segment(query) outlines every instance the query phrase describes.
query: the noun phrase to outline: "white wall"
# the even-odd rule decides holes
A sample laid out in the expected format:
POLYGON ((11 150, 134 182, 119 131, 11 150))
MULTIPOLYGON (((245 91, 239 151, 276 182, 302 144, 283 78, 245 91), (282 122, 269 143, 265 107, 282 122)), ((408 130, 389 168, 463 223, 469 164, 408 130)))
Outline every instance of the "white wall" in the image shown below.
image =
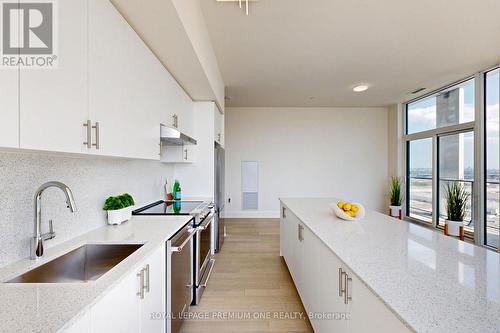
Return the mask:
POLYGON ((389 162, 389 175, 402 177, 404 176, 403 153, 403 142, 402 138, 403 134, 403 113, 401 104, 396 104, 388 107, 388 111, 389 121, 388 125, 389 141, 389 156, 388 154, 389 162))
POLYGON ((388 164, 388 110, 384 108, 226 108, 226 198, 231 198, 231 204, 226 204, 226 217, 279 217, 279 197, 321 197, 330 196, 361 202, 368 208, 385 212, 387 206, 388 164), (259 160, 259 211, 241 211, 241 160, 259 160))
POLYGON ((0 267, 29 256, 30 239, 33 235, 34 203, 34 193, 42 183, 53 180, 62 181, 70 187, 74 195, 78 212, 72 213, 67 209, 64 194, 58 189, 47 189, 42 198, 43 233, 48 230, 48 220, 53 218, 56 238, 45 243, 47 248, 106 224, 106 215, 102 208, 105 198, 109 196, 128 192, 134 196, 137 205, 143 205, 163 198, 165 179, 173 179, 173 166, 154 161, 94 157, 90 156, 70 157, 45 153, 17 152, 0 152, 0 267))

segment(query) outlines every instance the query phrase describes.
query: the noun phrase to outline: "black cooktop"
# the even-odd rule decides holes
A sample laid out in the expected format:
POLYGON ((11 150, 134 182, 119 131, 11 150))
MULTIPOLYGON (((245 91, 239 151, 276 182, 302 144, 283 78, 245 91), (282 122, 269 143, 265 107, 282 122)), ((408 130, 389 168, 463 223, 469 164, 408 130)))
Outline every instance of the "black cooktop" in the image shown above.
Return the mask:
POLYGON ((137 209, 132 212, 133 215, 189 215, 192 211, 200 206, 204 202, 200 201, 164 201, 160 200, 144 207, 137 209))

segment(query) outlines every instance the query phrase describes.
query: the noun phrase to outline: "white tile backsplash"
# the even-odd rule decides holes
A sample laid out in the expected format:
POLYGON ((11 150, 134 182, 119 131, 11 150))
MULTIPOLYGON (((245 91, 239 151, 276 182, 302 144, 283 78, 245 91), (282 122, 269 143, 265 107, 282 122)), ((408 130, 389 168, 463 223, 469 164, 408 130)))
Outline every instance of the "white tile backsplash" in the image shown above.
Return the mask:
POLYGON ((73 192, 78 210, 75 214, 67 209, 64 195, 59 189, 49 188, 44 192, 42 200, 42 232, 48 231, 48 220, 53 219, 56 238, 46 242, 44 246, 49 247, 106 224, 106 216, 102 208, 103 202, 108 196, 127 192, 133 195, 137 205, 161 199, 163 195, 165 179, 171 181, 173 177, 173 166, 154 161, 121 159, 90 156, 64 156, 45 153, 19 152, 0 152, 0 267, 29 256, 29 241, 33 234, 34 204, 34 195, 38 187, 46 181, 56 180, 67 184, 73 192))

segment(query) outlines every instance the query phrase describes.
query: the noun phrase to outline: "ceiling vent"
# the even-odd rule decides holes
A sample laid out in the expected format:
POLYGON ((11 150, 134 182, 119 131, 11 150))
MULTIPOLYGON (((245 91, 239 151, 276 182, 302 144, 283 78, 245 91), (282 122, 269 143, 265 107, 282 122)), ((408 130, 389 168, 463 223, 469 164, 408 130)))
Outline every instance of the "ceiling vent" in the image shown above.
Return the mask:
POLYGON ((427 88, 418 88, 415 90, 410 92, 410 94, 416 94, 425 90, 427 88))

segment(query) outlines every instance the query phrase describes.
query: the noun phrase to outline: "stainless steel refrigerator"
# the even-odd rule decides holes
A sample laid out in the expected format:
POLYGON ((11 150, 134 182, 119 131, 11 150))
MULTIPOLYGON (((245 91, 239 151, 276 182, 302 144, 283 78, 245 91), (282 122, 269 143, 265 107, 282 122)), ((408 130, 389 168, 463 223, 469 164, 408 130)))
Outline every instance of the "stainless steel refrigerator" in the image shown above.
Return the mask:
POLYGON ((215 252, 220 252, 226 235, 226 229, 223 214, 225 202, 225 198, 224 193, 225 189, 225 185, 224 181, 225 177, 225 152, 221 145, 215 142, 215 159, 214 157, 215 165, 215 195, 214 193, 215 201, 215 252))

